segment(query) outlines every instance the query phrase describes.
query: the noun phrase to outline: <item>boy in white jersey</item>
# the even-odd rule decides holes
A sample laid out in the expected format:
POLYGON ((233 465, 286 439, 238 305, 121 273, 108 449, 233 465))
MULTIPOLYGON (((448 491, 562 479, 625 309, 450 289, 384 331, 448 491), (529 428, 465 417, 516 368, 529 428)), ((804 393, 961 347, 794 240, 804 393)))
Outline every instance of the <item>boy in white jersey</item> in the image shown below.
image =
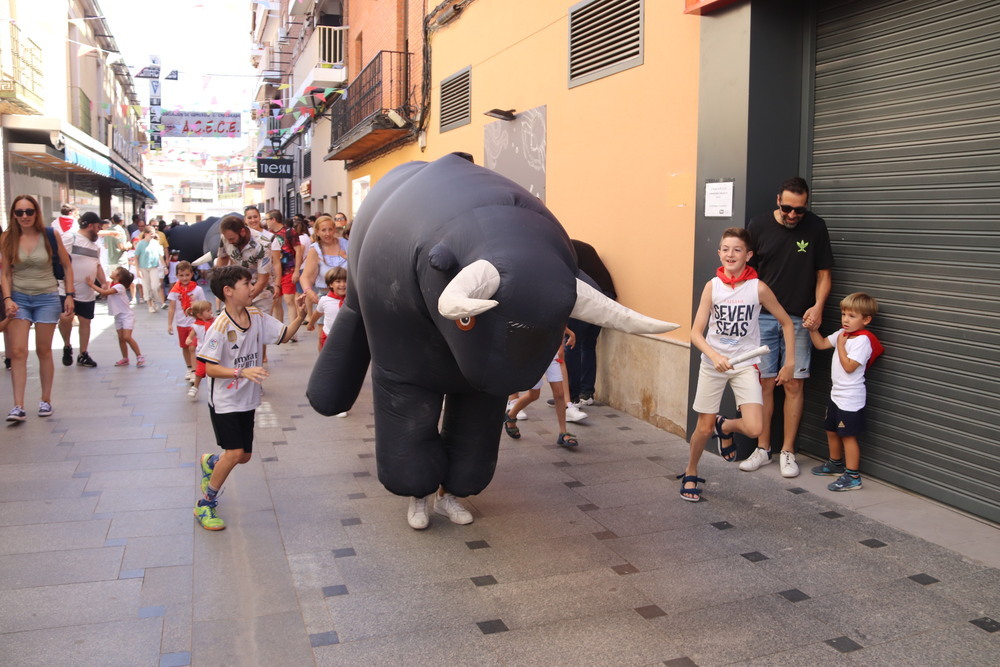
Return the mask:
MULTIPOLYGON (((720 455, 727 461, 733 461, 737 455, 732 433, 739 432, 753 439, 758 436, 763 424, 763 405, 756 357, 733 365, 728 358, 759 347, 759 318, 762 303, 780 322, 788 351, 794 350, 794 329, 792 321, 767 285, 758 279, 755 270, 746 265, 751 255, 749 234, 745 229, 732 227, 725 230, 721 239, 718 253, 722 266, 717 269, 717 275, 705 285, 691 331, 691 343, 703 353, 693 408, 698 414, 697 426, 691 436, 689 462, 685 472, 676 477, 682 480, 680 494, 685 501, 699 501, 701 490, 697 484, 706 481, 697 475, 697 466, 708 439, 714 434, 719 439, 720 455), (723 391, 728 384, 732 387, 742 419, 726 419, 718 415, 723 391)), ((785 365, 779 370, 777 384, 790 380, 794 370, 794 354, 789 352, 785 365)))
POLYGON ((241 266, 230 265, 218 268, 211 275, 211 290, 224 302, 225 307, 208 331, 198 350, 197 358, 206 363, 206 374, 211 379, 209 401, 210 416, 218 445, 225 451, 220 455, 204 454, 201 458, 202 479, 201 488, 204 496, 194 508, 194 514, 204 529, 221 531, 226 525, 216 512, 217 496, 225 480, 236 465, 248 462, 252 454, 255 409, 260 405, 261 383, 269 374, 262 366, 263 345, 285 343, 295 334, 305 316, 305 295, 298 295, 296 318, 287 326, 251 305, 251 271, 241 266))
POLYGON ((832 388, 824 422, 829 448, 829 458, 827 462, 812 469, 814 475, 840 476, 837 480, 827 486, 830 491, 848 491, 862 488, 860 473, 860 448, 858 437, 865 429, 865 412, 866 398, 865 371, 884 350, 875 336, 864 328, 870 323, 878 308, 877 300, 860 291, 845 297, 840 304, 842 328, 827 337, 823 337, 817 330, 810 330, 810 336, 815 349, 835 349, 831 365, 832 388))

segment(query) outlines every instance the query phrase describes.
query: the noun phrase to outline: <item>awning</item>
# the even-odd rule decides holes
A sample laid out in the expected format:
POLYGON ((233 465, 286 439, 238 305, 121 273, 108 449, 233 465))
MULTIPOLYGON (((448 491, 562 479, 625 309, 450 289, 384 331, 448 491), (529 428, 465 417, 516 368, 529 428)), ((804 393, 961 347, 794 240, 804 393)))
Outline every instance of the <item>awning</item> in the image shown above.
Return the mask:
POLYGON ((61 152, 46 144, 10 143, 6 146, 9 156, 36 165, 42 165, 58 171, 89 174, 111 179, 155 202, 155 196, 148 186, 127 173, 102 156, 84 152, 68 146, 61 152))
POLYGON ((92 153, 86 153, 80 152, 69 146, 66 146, 65 151, 66 161, 80 166, 95 174, 113 179, 112 172, 112 167, 110 161, 103 157, 92 153))

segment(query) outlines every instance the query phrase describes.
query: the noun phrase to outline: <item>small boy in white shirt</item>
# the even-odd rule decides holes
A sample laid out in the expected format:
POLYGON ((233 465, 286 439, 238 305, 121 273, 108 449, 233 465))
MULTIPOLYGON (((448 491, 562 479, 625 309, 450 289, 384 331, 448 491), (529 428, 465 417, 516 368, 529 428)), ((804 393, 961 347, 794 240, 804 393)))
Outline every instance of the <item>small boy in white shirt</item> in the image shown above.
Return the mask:
POLYGON ((835 349, 831 365, 832 388, 824 425, 827 435, 829 450, 829 461, 812 469, 814 475, 840 476, 828 486, 831 491, 847 491, 863 488, 860 473, 860 448, 858 437, 865 429, 865 409, 866 399, 865 371, 884 350, 876 337, 865 329, 877 312, 878 304, 874 298, 862 292, 847 295, 840 303, 842 328, 826 338, 813 329, 809 333, 815 349, 835 349))
POLYGON ((323 317, 323 326, 319 336, 318 348, 321 350, 329 335, 336 317, 343 306, 347 287, 347 271, 342 267, 335 267, 327 271, 324 278, 329 292, 321 297, 315 311, 310 315, 307 325, 307 330, 311 331, 315 329, 315 325, 319 318, 323 317))

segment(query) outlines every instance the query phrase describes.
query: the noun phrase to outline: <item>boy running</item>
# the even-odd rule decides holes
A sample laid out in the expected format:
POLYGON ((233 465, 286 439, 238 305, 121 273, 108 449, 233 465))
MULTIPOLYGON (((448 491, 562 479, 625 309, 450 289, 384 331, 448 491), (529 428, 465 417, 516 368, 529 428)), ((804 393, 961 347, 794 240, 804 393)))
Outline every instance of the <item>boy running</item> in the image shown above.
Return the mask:
POLYGON ((217 497, 223 484, 235 466, 250 461, 252 453, 255 410, 261 402, 261 382, 270 375, 262 366, 262 346, 269 343, 278 344, 290 341, 305 317, 304 294, 296 299, 297 314, 288 327, 252 305, 251 272, 243 266, 218 267, 211 275, 211 291, 225 303, 224 309, 209 330, 198 351, 197 358, 206 363, 206 374, 210 378, 209 411, 217 443, 223 450, 221 455, 204 454, 201 458, 201 490, 204 496, 195 506, 194 514, 204 529, 211 530, 225 529, 225 523, 216 513, 217 497))
POLYGON ((758 436, 763 424, 763 402, 756 357, 733 365, 728 359, 760 347, 759 320, 762 304, 781 324, 788 353, 784 365, 778 372, 777 385, 790 380, 794 370, 794 328, 791 320, 767 285, 758 279, 756 271, 746 264, 752 254, 749 233, 744 229, 735 227, 724 230, 718 252, 721 263, 714 278, 706 283, 692 327, 691 341, 702 354, 696 392, 692 408, 699 416, 690 440, 689 462, 685 472, 676 477, 682 480, 680 492, 682 499, 693 502, 700 500, 702 478, 698 477, 697 468, 706 443, 713 434, 719 439, 720 455, 727 461, 733 461, 737 455, 732 433, 739 432, 753 439, 758 436), (728 419, 717 415, 726 385, 732 387, 742 419, 728 419))

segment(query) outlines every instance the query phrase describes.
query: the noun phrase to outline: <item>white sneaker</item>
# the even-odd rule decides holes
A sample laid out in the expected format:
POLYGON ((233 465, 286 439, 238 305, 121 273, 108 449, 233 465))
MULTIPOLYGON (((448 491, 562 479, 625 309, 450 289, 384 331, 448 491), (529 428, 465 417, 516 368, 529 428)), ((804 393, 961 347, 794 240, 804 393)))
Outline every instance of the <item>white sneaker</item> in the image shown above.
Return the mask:
POLYGON ((198 396, 199 389, 197 386, 192 385, 188 390, 187 394, 189 398, 194 399, 198 396))
POLYGON ((464 525, 472 523, 474 519, 470 512, 464 508, 460 501, 453 494, 446 493, 442 496, 436 496, 434 508, 435 512, 448 517, 454 523, 464 525))
POLYGON ((338 418, 345 418, 349 416, 349 411, 345 411, 334 415, 338 418))
POLYGON ((420 498, 410 497, 407 515, 408 525, 415 530, 422 530, 427 528, 429 524, 429 518, 427 512, 427 497, 420 498))
MULTIPOLYGON (((528 419, 528 416, 524 410, 520 410, 515 417, 518 420, 524 420, 528 419)), ((508 414, 515 401, 508 401, 506 411, 508 414)))
POLYGON ((757 447, 750 456, 739 464, 739 469, 743 471, 754 471, 762 466, 771 463, 767 450, 757 447))
POLYGON ((572 404, 567 404, 566 413, 565 417, 567 422, 578 422, 587 418, 588 415, 572 404))
POLYGON ((185 374, 184 378, 185 382, 189 383, 193 383, 195 375, 195 372, 192 370, 188 370, 185 374))
POLYGON ((788 478, 798 477, 799 473, 799 467, 796 462, 794 453, 785 451, 781 451, 779 460, 780 472, 783 477, 788 478))

